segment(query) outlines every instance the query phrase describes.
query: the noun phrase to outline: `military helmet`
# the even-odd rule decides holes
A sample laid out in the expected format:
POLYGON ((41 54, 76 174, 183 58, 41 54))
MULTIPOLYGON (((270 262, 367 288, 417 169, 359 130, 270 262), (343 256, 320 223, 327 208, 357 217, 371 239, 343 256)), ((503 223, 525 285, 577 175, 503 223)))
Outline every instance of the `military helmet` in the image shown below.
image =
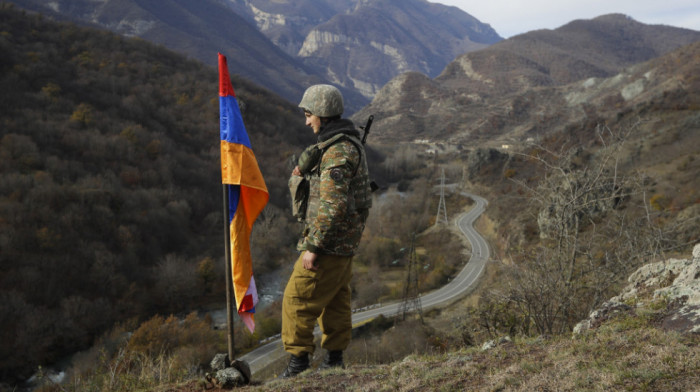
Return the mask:
POLYGON ((332 117, 341 115, 344 111, 343 98, 339 90, 334 86, 326 84, 318 84, 310 87, 306 90, 298 106, 308 112, 319 117, 332 117))

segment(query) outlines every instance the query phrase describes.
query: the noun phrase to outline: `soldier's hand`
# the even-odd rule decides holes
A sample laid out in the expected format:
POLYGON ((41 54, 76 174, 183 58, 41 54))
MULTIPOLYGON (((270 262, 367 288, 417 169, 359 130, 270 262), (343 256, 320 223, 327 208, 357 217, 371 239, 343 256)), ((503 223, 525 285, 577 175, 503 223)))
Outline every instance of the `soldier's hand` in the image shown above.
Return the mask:
POLYGON ((303 267, 308 270, 317 270, 318 268, 315 263, 318 256, 317 254, 309 251, 305 251, 302 261, 303 263, 303 267))

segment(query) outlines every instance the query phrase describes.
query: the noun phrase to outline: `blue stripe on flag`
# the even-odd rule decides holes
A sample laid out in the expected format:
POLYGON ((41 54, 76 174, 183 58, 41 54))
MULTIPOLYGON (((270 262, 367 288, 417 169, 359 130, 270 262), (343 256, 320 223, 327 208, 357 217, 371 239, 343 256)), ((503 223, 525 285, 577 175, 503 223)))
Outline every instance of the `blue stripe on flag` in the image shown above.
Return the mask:
POLYGON ((251 144, 244 125, 236 97, 232 96, 220 96, 220 126, 221 140, 233 143, 244 145, 249 148, 252 148, 251 144))

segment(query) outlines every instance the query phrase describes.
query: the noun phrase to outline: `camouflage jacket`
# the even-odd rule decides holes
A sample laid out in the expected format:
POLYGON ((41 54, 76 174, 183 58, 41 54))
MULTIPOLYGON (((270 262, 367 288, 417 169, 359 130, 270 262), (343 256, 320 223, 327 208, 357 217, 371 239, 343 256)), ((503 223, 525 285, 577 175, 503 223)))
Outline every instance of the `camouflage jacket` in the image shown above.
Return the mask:
POLYGON ((319 141, 317 145, 322 152, 321 156, 308 175, 310 186, 305 229, 297 247, 300 250, 308 250, 315 253, 348 256, 353 255, 357 249, 372 202, 369 176, 364 148, 359 140, 359 133, 350 120, 336 120, 326 125, 319 134, 319 141))

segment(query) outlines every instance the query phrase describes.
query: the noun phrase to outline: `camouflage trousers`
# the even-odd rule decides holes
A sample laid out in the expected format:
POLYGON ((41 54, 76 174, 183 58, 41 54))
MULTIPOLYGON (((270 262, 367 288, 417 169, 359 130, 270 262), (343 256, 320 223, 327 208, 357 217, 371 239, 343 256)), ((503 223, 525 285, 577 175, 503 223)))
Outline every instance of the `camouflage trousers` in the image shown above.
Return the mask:
POLYGON ((351 293, 349 285, 352 275, 352 257, 328 255, 319 255, 316 264, 319 268, 315 271, 303 269, 302 261, 303 251, 294 265, 294 269, 288 282, 284 293, 282 309, 282 330, 281 335, 284 348, 288 353, 298 356, 305 352, 313 354, 315 348, 313 332, 317 320, 323 334, 321 342, 321 347, 327 350, 344 350, 348 345, 351 339, 352 328, 351 315, 351 293))

